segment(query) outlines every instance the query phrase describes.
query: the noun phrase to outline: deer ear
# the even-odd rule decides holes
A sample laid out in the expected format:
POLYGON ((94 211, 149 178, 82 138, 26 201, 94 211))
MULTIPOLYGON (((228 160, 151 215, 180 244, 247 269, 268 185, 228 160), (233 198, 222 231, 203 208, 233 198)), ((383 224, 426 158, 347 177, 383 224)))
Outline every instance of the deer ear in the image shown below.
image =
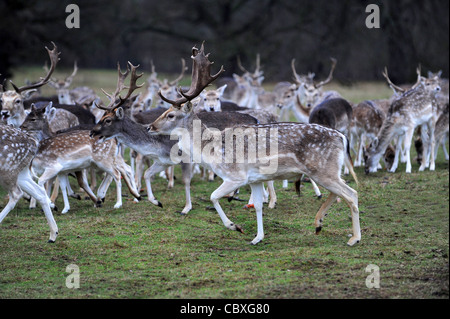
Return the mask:
POLYGON ((56 109, 52 106, 53 104, 54 103, 50 101, 46 106, 41 109, 42 112, 48 114, 49 114, 52 109, 55 109, 56 112, 56 109))
POLYGON ((124 113, 124 109, 121 107, 119 107, 115 112, 116 115, 119 120, 123 119, 125 114, 124 113))
POLYGON ((225 89, 227 88, 227 84, 226 84, 222 86, 217 89, 218 93, 219 93, 220 97, 224 94, 225 89))
POLYGON ((27 90, 21 93, 22 98, 26 100, 30 98, 30 97, 33 93, 37 92, 37 89, 29 89, 31 90, 27 90))

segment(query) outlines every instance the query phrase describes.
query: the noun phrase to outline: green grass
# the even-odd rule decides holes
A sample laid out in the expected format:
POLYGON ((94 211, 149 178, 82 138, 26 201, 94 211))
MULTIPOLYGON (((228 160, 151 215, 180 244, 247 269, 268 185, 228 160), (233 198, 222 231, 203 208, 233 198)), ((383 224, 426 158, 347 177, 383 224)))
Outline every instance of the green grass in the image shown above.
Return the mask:
MULTIPOLYGON (((193 183, 193 210, 185 218, 175 212, 184 206, 183 185, 178 181, 173 190, 168 191, 164 180, 156 178, 154 184, 155 194, 165 207, 158 208, 145 201, 136 204, 126 199, 122 209, 112 209, 115 200, 114 192, 110 191, 103 208, 93 208, 91 202, 71 200, 72 211, 65 215, 54 213, 60 232, 56 244, 47 244, 48 228, 41 210, 28 210, 26 201, 21 201, 0 225, 0 298, 448 298, 449 179, 448 164, 440 158, 435 172, 417 172, 418 166, 414 165, 412 174, 405 174, 403 164, 395 174, 380 172, 366 177, 360 168, 356 168, 360 183, 358 187, 362 241, 354 247, 346 247, 347 236, 351 231, 349 210, 344 203, 334 204, 319 236, 314 234, 314 216, 322 201, 315 198, 310 184, 305 184, 299 199, 292 186, 287 190, 281 189, 281 182, 276 183, 278 205, 273 211, 265 207, 264 222, 266 237, 257 247, 248 244, 256 233, 255 212, 244 210, 242 202, 222 200, 221 204, 231 220, 243 226, 245 234, 230 231, 224 228, 217 214, 207 209, 209 195, 219 185, 219 181, 208 183, 195 176, 193 183), (379 289, 367 289, 365 267, 370 264, 379 265, 381 280, 379 289), (66 289, 66 266, 76 264, 80 270, 80 289, 66 289)), ((249 189, 244 187, 239 196, 248 200, 249 189)), ((62 201, 58 198, 57 205, 62 207, 62 201)), ((356 187, 354 182, 348 179, 351 186, 356 187)))
MULTIPOLYGON (((197 174, 192 181, 193 210, 184 218, 177 213, 184 205, 184 193, 180 170, 176 168, 177 178, 174 189, 168 191, 166 181, 156 176, 153 184, 155 196, 164 204, 163 209, 146 202, 132 203, 126 188, 123 208, 114 210, 115 194, 112 186, 102 208, 94 208, 91 201, 70 199, 72 210, 64 215, 54 213, 60 232, 55 244, 47 244, 49 230, 41 209, 29 210, 27 201, 21 200, 0 226, 0 298, 264 298, 448 298, 449 271, 449 176, 448 164, 440 151, 435 172, 418 172, 418 165, 413 162, 413 173, 405 174, 405 164, 400 164, 396 173, 379 172, 366 177, 362 168, 355 168, 360 182, 359 188, 350 177, 345 177, 351 186, 358 189, 362 239, 354 248, 346 245, 351 230, 350 211, 343 202, 333 204, 320 235, 315 235, 314 217, 324 199, 317 200, 310 184, 305 183, 300 198, 295 192, 292 183, 286 191, 281 188, 281 180, 275 183, 278 199, 277 207, 271 210, 264 206, 265 239, 255 247, 248 244, 256 234, 256 220, 254 211, 243 210, 244 202, 222 200, 221 204, 230 219, 244 228, 245 234, 226 230, 216 212, 207 209, 211 192, 219 186, 220 181, 205 182, 197 174), (366 288, 366 266, 376 264, 380 270, 380 289, 366 288), (80 289, 66 288, 66 266, 76 264, 80 271, 80 289)), ((244 186, 239 195, 241 199, 248 200, 249 188, 244 186)), ((5 192, 0 189, 0 207, 4 207, 7 201, 5 192)), ((384 95, 369 85, 371 94, 384 95)), ((63 207, 62 199, 58 197, 57 206, 63 207)), ((77 189, 75 181, 71 180, 73 187, 77 189)))

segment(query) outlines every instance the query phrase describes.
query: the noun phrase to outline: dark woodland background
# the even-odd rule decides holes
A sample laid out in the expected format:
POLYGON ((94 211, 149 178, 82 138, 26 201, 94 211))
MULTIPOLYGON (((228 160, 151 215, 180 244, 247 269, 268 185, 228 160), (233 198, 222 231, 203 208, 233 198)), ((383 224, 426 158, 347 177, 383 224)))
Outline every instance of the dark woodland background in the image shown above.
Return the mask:
POLYGON ((336 57, 338 62, 334 76, 340 82, 349 84, 354 81, 382 79, 381 70, 387 65, 392 80, 397 83, 413 82, 416 78, 415 69, 420 62, 424 71, 443 70, 443 76, 448 77, 449 53, 449 0, 439 0, 232 0, 228 1, 216 0, 101 0, 97 1, 81 0, 58 1, 30 0, 0 0, 0 73, 9 78, 14 67, 26 65, 41 65, 47 56, 43 46, 51 46, 50 41, 54 41, 62 53, 59 67, 71 68, 76 59, 80 68, 115 68, 117 61, 139 63, 144 70, 150 70, 150 60, 154 61, 158 72, 179 72, 181 57, 189 58, 192 46, 206 40, 206 50, 212 53, 212 60, 224 65, 227 74, 240 73, 235 60, 239 54, 245 68, 252 70, 255 65, 255 56, 259 52, 266 81, 291 80, 290 60, 295 57, 298 73, 315 72, 318 79, 326 77, 330 67, 329 57, 336 57), (364 9, 370 2, 380 6, 380 29, 368 29, 365 25, 367 14, 364 9), (64 9, 71 3, 77 4, 80 9, 80 29, 68 29, 65 25, 67 14, 64 9))

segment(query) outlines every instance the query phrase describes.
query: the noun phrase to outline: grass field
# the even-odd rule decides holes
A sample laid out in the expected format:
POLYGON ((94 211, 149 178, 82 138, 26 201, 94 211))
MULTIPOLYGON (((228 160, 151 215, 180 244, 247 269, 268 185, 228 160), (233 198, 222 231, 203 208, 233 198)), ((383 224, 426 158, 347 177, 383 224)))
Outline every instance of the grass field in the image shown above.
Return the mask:
MULTIPOLYGON (((255 211, 243 209, 244 202, 222 200, 221 204, 230 219, 244 228, 245 234, 226 230, 215 211, 209 209, 209 196, 221 181, 207 182, 195 175, 192 185, 193 210, 184 218, 177 213, 184 205, 184 189, 179 177, 173 190, 167 190, 167 182, 157 176, 154 181, 154 193, 165 207, 159 208, 145 201, 137 203, 125 199, 122 209, 114 209, 115 192, 111 189, 102 208, 93 208, 91 201, 71 199, 72 210, 66 215, 54 212, 60 235, 55 244, 47 244, 49 230, 41 209, 29 210, 27 201, 21 200, 0 226, 0 298, 191 298, 195 299, 218 298, 449 298, 449 175, 448 164, 440 150, 435 171, 418 172, 418 165, 414 162, 412 174, 405 174, 405 164, 400 164, 396 173, 379 172, 366 177, 362 168, 355 168, 360 182, 359 188, 351 178, 345 177, 351 186, 358 189, 362 237, 361 242, 353 247, 345 245, 351 230, 350 211, 344 202, 333 204, 320 235, 314 235, 314 216, 324 199, 317 200, 310 184, 305 183, 299 198, 292 183, 286 191, 281 188, 281 180, 275 183, 278 199, 277 208, 270 210, 264 206, 265 239, 255 247, 248 244, 256 233, 255 211), (73 264, 79 267, 80 289, 66 288, 66 267, 73 264), (380 288, 367 288, 367 265, 379 266, 380 288)), ((381 84, 358 84, 351 88, 333 87, 355 102, 367 98, 380 98, 391 93, 381 84)), ((112 87, 115 82, 114 72, 101 71, 110 78, 102 87, 112 87)), ((244 187, 239 194, 241 199, 248 200, 250 188, 244 187)), ((7 203, 6 193, 0 189, 0 208, 7 203)), ((64 206, 59 198, 56 206, 64 206)), ((178 167, 175 175, 182 177, 178 167)))

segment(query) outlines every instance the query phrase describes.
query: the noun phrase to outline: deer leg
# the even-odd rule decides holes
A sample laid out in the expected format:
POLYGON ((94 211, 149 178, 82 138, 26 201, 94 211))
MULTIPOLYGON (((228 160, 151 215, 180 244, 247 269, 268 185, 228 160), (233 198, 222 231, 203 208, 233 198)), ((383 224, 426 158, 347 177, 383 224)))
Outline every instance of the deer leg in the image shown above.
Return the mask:
POLYGON ((58 174, 58 178, 60 181, 60 185, 62 196, 63 196, 64 206, 63 210, 61 212, 62 214, 66 214, 70 209, 70 204, 68 199, 67 190, 67 184, 69 183, 68 176, 67 174, 58 174))
POLYGON ((238 225, 230 221, 224 212, 219 203, 219 201, 221 198, 234 191, 245 184, 245 182, 225 181, 211 194, 210 199, 219 215, 225 227, 231 230, 239 231, 243 233, 242 228, 238 225))
MULTIPOLYGON (((411 167, 410 151, 412 140, 414 132, 414 129, 408 129, 406 133, 404 138, 405 144, 404 142, 405 146, 404 146, 406 153, 406 173, 411 173, 412 165, 411 167)), ((425 161, 421 162, 424 163, 424 162, 425 161)))
POLYGON ((118 161, 117 166, 116 166, 123 178, 127 187, 132 195, 138 200, 141 200, 141 197, 135 183, 134 176, 131 168, 132 167, 127 164, 124 162, 123 158, 118 161))
POLYGON ((80 172, 82 171, 78 171, 74 173, 76 175, 79 186, 86 192, 95 205, 95 207, 100 207, 101 205, 101 201, 95 195, 89 185, 87 181, 86 171, 80 172))
POLYGON ((105 175, 97 191, 97 198, 101 200, 103 202, 105 198, 106 194, 107 191, 113 179, 113 177, 109 174, 105 174, 105 175))
POLYGON ((402 135, 398 137, 398 141, 397 142, 401 149, 400 155, 400 161, 401 163, 405 163, 407 162, 406 153, 406 149, 404 144, 405 142, 405 135, 402 135))
POLYGON ((145 163, 143 155, 139 153, 138 152, 136 156, 135 175, 135 181, 137 189, 140 190, 142 185, 141 181, 143 176, 144 168, 145 163))
POLYGON ((16 185, 14 185, 8 193, 9 197, 8 203, 7 204, 3 209, 0 214, 0 224, 2 221, 13 208, 15 207, 17 203, 23 195, 23 193, 21 189, 16 185))
POLYGON ((53 189, 50 198, 51 202, 55 202, 57 198, 59 191, 60 186, 59 179, 57 178, 53 180, 53 189))
POLYGON ((162 207, 162 204, 157 200, 156 199, 153 194, 151 184, 151 177, 155 174, 165 169, 168 166, 155 162, 154 163, 149 169, 147 169, 144 175, 144 179, 146 184, 148 199, 151 203, 160 207, 162 207))
POLYGON ((274 186, 274 181, 268 181, 267 184, 267 186, 269 194, 269 201, 268 208, 272 209, 275 208, 277 200, 277 198, 274 186))
POLYGON ((331 206, 337 198, 337 195, 330 193, 328 197, 324 203, 321 206, 319 210, 316 215, 315 220, 316 234, 317 236, 320 232, 322 228, 323 222, 324 217, 328 215, 326 213, 331 206))
MULTIPOLYGON (((57 167, 47 168, 41 176, 40 176, 37 184, 42 187, 49 180, 56 178, 59 172, 62 168, 63 167, 58 166, 57 167)), ((55 208, 54 202, 51 202, 51 208, 55 208)))
POLYGON ((250 184, 251 190, 253 195, 254 205, 256 211, 257 223, 257 234, 256 236, 251 242, 252 245, 255 245, 263 240, 264 236, 263 223, 263 184, 261 181, 260 183, 256 183, 250 184))
POLYGON ((339 176, 333 177, 329 177, 321 178, 317 176, 317 181, 324 187, 331 192, 331 193, 327 200, 321 207, 316 215, 316 233, 319 229, 317 227, 321 227, 320 220, 324 215, 325 217, 326 212, 337 197, 343 198, 349 207, 351 211, 352 225, 352 229, 353 233, 350 239, 347 243, 350 247, 357 243, 361 240, 361 234, 359 218, 358 199, 357 192, 346 184, 339 176))
POLYGON ((191 164, 189 163, 181 163, 182 174, 183 182, 185 186, 185 191, 186 203, 184 208, 181 213, 181 215, 186 215, 192 208, 191 198, 190 193, 190 187, 192 175, 191 172, 191 164))
POLYGON ((320 190, 317 185, 314 181, 314 180, 310 178, 310 181, 314 191, 317 197, 320 199, 322 198, 322 195, 320 190))
POLYGON ((395 152, 395 154, 392 166, 391 167, 388 171, 392 173, 394 173, 396 170, 398 166, 400 154, 402 152, 401 147, 401 138, 398 138, 396 145, 395 152))
POLYGON ((122 206, 122 191, 121 176, 119 172, 115 168, 113 178, 114 178, 116 185, 117 202, 116 203, 114 206, 114 208, 121 208, 122 206))
POLYGON ((365 133, 361 133, 360 138, 360 139, 357 156, 354 166, 356 167, 360 167, 362 164, 363 153, 363 149, 365 144, 365 140, 366 136, 365 133))
POLYGON ((170 189, 174 187, 174 166, 170 166, 166 168, 166 174, 168 181, 168 188, 170 189))
POLYGON ((58 234, 58 228, 51 211, 50 204, 50 200, 45 191, 43 187, 35 183, 31 177, 30 172, 28 168, 19 173, 18 182, 18 186, 24 191, 37 200, 41 206, 43 210, 50 228, 50 237, 48 243, 54 243, 58 234))
POLYGON ((430 166, 429 167, 430 171, 434 171, 435 169, 435 149, 438 148, 436 144, 435 133, 435 122, 433 118, 431 119, 431 123, 428 124, 430 133, 430 148, 428 154, 429 158, 430 156, 430 160, 429 162, 430 166))

